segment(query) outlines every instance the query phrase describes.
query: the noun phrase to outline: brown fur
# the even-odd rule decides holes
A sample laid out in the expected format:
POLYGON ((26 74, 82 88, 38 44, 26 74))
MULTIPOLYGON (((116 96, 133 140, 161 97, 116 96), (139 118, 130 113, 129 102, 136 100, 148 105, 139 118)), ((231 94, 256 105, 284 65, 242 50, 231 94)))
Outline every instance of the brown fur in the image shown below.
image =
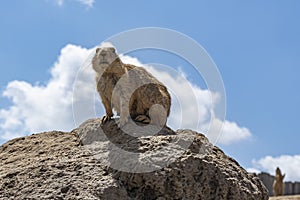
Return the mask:
POLYGON ((97 90, 101 98, 106 111, 106 116, 103 117, 102 121, 110 120, 113 116, 113 108, 120 117, 120 122, 122 126, 128 121, 128 116, 135 120, 162 126, 166 125, 166 119, 170 112, 171 99, 166 87, 153 76, 143 68, 123 63, 115 52, 114 48, 110 47, 108 48, 98 48, 92 62, 93 68, 96 72, 97 90))
POLYGON ((279 167, 277 167, 276 172, 276 173, 273 185, 273 190, 274 196, 279 196, 283 195, 284 186, 283 181, 283 180, 285 176, 285 175, 286 174, 282 175, 280 170, 279 167))

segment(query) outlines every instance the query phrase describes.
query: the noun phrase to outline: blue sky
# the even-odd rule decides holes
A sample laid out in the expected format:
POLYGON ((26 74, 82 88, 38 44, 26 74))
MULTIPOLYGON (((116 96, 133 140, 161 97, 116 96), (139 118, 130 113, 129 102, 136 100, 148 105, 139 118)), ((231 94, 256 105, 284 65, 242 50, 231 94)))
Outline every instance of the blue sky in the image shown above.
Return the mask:
MULTIPOLYGON (((300 60, 299 56, 300 48, 300 2, 296 0, 238 1, 177 1, 130 1, 70 0, 60 1, 52 0, 28 1, 7 0, 1 2, 0 13, 0 64, 1 68, 0 81, 0 89, 1 95, 7 88, 8 84, 15 80, 22 81, 34 85, 45 85, 50 82, 52 76, 51 70, 61 54, 61 50, 69 44, 88 49, 92 48, 110 36, 129 29, 144 27, 160 27, 172 29, 183 33, 194 39, 206 49, 218 67, 224 82, 227 98, 227 110, 226 119, 235 122, 241 127, 246 127, 251 133, 251 137, 228 145, 219 144, 226 153, 233 157, 244 167, 273 172, 275 164, 283 167, 283 171, 290 174, 290 180, 300 179, 300 173, 295 170, 300 168, 299 136, 298 130, 300 107, 300 96, 299 92, 300 78, 300 60), (288 162, 292 167, 283 164, 288 162), (291 173, 299 173, 293 177, 291 173)), ((13 103, 11 99, 4 97, 0 97, 0 109, 7 110, 13 103)), ((181 66, 184 72, 184 62, 175 67, 181 66)), ((5 133, 0 129, 0 135, 5 133)), ((193 74, 187 70, 186 74, 193 74)))

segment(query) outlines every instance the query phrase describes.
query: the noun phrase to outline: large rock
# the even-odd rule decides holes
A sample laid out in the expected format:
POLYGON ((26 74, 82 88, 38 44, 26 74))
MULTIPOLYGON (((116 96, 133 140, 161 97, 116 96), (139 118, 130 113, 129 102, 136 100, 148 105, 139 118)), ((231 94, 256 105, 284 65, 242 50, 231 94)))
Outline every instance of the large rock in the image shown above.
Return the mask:
POLYGON ((86 122, 76 129, 69 133, 56 131, 37 134, 9 141, 0 147, 0 199, 148 199, 230 199, 268 199, 267 191, 257 176, 248 173, 234 160, 226 155, 218 148, 210 144, 204 135, 188 130, 179 130, 175 132, 168 128, 161 129, 155 136, 151 136, 151 132, 156 131, 154 127, 146 126, 137 131, 133 125, 123 127, 126 133, 120 130, 113 120, 101 125, 98 120, 94 119, 86 122))

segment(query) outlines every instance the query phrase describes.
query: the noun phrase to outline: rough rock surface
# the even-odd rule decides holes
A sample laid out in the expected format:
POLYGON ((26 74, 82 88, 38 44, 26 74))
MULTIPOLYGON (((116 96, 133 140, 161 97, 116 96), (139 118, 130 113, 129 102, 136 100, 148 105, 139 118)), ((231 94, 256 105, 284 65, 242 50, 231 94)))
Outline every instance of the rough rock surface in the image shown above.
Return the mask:
MULTIPOLYGON (((134 137, 122 132, 112 120, 100 126, 99 120, 93 119, 86 122, 71 132, 47 132, 11 140, 0 147, 0 199, 130 199, 145 199, 149 200, 178 199, 252 199, 256 200, 263 199, 268 199, 267 192, 259 178, 246 172, 236 161, 226 155, 218 148, 210 144, 204 135, 188 130, 179 130, 174 132, 166 127, 155 136, 148 136, 134 137)), ((142 131, 134 131, 129 128, 126 132, 131 131, 134 136, 140 135, 142 131)))

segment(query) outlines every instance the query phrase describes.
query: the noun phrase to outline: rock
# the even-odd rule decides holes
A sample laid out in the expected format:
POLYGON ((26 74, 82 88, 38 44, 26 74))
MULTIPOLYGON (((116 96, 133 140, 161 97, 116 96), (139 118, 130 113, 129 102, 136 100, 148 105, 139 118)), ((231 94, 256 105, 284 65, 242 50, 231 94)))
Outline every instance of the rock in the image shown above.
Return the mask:
POLYGON ((135 129, 134 124, 123 127, 126 133, 120 130, 114 120, 101 125, 97 119, 87 121, 71 132, 47 132, 11 140, 0 147, 0 199, 138 199, 157 200, 173 199, 268 199, 267 191, 257 176, 248 173, 233 159, 227 156, 218 148, 210 144, 204 135, 188 130, 179 130, 175 132, 168 128, 164 128, 159 131, 150 126, 145 126, 139 130, 135 129), (151 131, 158 133, 151 137, 151 131))
POLYGON ((269 200, 300 200, 300 195, 283 195, 285 196, 271 197, 270 196, 269 200))

